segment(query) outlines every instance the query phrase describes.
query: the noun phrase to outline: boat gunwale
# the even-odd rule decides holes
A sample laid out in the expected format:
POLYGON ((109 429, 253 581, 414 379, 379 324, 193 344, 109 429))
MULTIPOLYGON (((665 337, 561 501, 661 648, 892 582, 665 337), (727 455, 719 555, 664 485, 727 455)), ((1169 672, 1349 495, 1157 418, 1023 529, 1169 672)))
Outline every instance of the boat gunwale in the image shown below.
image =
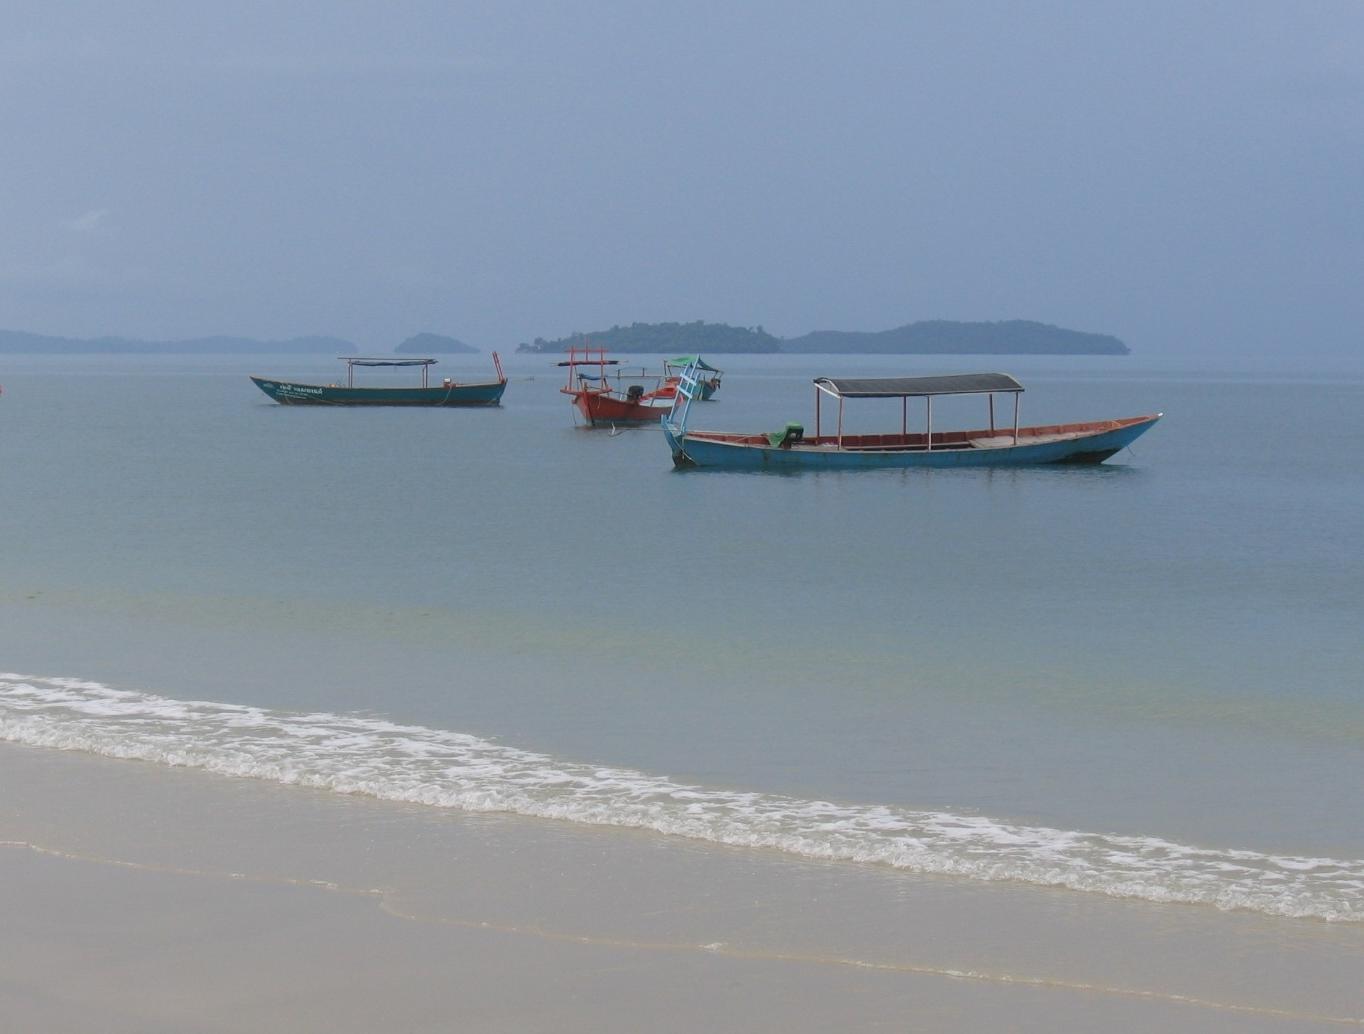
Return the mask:
POLYGON ((482 382, 459 382, 446 385, 425 386, 417 385, 404 385, 392 386, 372 385, 354 386, 331 384, 318 384, 309 382, 291 381, 248 374, 249 379, 261 386, 262 382, 287 387, 316 388, 329 391, 366 392, 386 393, 401 392, 439 394, 455 389, 491 388, 506 385, 505 379, 482 382))
POLYGON ((1017 440, 1007 444, 987 446, 974 445, 974 441, 984 439, 1014 438, 1013 428, 1007 428, 933 432, 930 449, 923 433, 841 435, 823 435, 817 438, 803 438, 785 445, 773 445, 766 433, 757 433, 687 430, 678 438, 681 445, 690 440, 728 447, 815 454, 875 452, 889 454, 976 450, 1006 452, 1012 449, 1052 443, 1059 440, 1048 436, 1065 436, 1062 440, 1078 441, 1160 419, 1164 414, 1155 413, 1133 417, 1062 424, 1036 425, 1018 428, 1017 440))

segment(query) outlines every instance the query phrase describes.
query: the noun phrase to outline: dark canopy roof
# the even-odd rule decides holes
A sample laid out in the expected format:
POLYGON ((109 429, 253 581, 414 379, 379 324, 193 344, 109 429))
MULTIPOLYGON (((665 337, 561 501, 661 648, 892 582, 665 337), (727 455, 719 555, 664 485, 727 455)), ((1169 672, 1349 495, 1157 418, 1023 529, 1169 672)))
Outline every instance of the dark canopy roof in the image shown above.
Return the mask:
POLYGON ((402 367, 409 366, 421 366, 435 364, 438 360, 431 358, 415 358, 393 359, 361 357, 338 357, 352 365, 381 367, 390 366, 402 367))
POLYGON ((897 397, 998 392, 1020 392, 1025 389, 1012 376, 1001 373, 971 373, 942 376, 886 378, 816 378, 814 383, 841 397, 897 397))

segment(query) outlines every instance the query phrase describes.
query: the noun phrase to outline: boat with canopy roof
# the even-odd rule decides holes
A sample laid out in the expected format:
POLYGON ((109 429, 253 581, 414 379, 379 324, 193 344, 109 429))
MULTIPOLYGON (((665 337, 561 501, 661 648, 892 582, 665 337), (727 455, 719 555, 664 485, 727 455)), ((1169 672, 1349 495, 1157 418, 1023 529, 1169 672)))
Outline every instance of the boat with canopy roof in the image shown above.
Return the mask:
POLYGON ((484 382, 458 382, 446 377, 437 386, 430 383, 429 368, 439 361, 433 358, 338 357, 347 364, 346 383, 321 385, 283 381, 251 376, 252 382, 271 398, 283 405, 396 406, 455 407, 499 405, 507 382, 498 355, 492 354, 497 380, 484 382), (420 367, 422 383, 418 386, 355 386, 355 367, 420 367))
POLYGON ((867 378, 815 378, 815 435, 807 437, 802 424, 790 423, 777 432, 752 434, 690 430, 687 425, 691 403, 701 397, 700 372, 690 367, 681 373, 672 411, 661 423, 677 467, 713 467, 733 469, 860 469, 894 467, 1018 466, 1044 464, 1099 464, 1126 447, 1158 421, 1162 414, 1081 423, 1019 426, 1019 405, 1024 386, 1005 373, 974 373, 925 377, 867 378), (880 434, 851 434, 844 431, 844 402, 853 399, 901 400, 899 430, 880 434), (933 429, 933 400, 939 396, 978 395, 988 399, 988 423, 979 429, 946 431, 933 429), (910 398, 924 400, 923 431, 909 430, 910 398), (1001 424, 996 415, 996 395, 1013 396, 1012 419, 1001 424), (826 434, 822 413, 825 397, 836 401, 836 421, 826 434))
POLYGON ((674 392, 683 371, 688 367, 694 365, 697 371, 710 376, 702 376, 699 380, 701 392, 700 400, 709 401, 720 387, 723 371, 706 363, 697 355, 675 357, 664 361, 664 376, 665 388, 674 392))

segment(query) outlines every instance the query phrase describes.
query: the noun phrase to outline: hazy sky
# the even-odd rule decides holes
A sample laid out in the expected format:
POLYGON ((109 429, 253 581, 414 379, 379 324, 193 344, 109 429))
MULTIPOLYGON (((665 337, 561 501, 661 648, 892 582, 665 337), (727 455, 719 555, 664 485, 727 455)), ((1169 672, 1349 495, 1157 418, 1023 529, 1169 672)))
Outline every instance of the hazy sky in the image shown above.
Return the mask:
POLYGON ((633 320, 720 320, 792 335, 815 329, 882 329, 917 319, 1035 319, 1120 335, 1138 352, 1358 351, 1364 338, 1364 3, 653 3, 33 2, 6 0, 0 44, 0 327, 70 335, 338 334, 375 349, 428 329, 490 348, 633 320))

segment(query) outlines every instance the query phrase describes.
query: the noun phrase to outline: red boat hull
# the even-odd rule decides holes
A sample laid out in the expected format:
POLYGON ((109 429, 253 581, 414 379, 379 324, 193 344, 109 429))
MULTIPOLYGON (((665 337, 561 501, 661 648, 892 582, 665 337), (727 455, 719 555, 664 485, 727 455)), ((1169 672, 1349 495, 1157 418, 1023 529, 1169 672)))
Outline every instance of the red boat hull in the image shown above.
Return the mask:
POLYGON ((645 396, 636 401, 624 399, 610 392, 589 390, 571 391, 560 389, 572 396, 575 406, 591 425, 604 424, 633 424, 656 423, 671 410, 670 400, 661 399, 656 396, 645 396))

